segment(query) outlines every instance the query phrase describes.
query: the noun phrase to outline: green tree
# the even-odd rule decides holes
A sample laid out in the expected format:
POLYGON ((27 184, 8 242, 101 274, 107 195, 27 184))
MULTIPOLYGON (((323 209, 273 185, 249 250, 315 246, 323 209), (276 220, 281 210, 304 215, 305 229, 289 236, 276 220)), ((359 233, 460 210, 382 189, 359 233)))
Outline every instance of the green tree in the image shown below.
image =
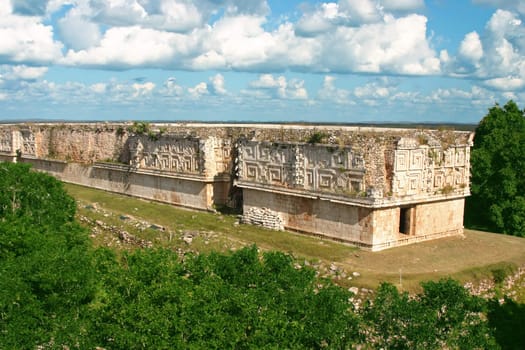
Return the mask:
POLYGON ((72 222, 75 214, 75 202, 64 190, 61 182, 49 175, 42 173, 30 171, 30 165, 18 163, 0 163, 0 220, 4 221, 18 218, 22 218, 29 223, 45 226, 50 225, 55 226, 59 226, 68 222, 72 222))
POLYGON ((506 105, 502 107, 496 104, 481 121, 476 130, 471 158, 472 174, 472 197, 467 200, 467 211, 466 220, 468 225, 480 225, 496 231, 519 236, 525 236, 525 115, 513 101, 509 101, 506 105))
POLYGON ((0 348, 10 349, 33 348, 40 346, 56 348, 66 345, 79 344, 83 337, 84 312, 94 293, 94 280, 91 265, 90 245, 86 231, 73 221, 75 210, 75 203, 64 191, 60 182, 49 175, 31 171, 29 166, 21 164, 0 163, 0 265, 0 348))
POLYGON ((484 316, 486 304, 482 299, 471 295, 456 281, 450 279, 446 279, 436 282, 427 282, 422 284, 423 292, 411 298, 406 292, 400 293, 394 285, 383 283, 377 291, 376 298, 365 306, 363 313, 364 329, 368 343, 372 343, 374 348, 397 349, 495 349, 499 348, 484 316))
POLYGON ((105 254, 98 258, 97 271, 103 271, 101 288, 92 309, 92 328, 88 333, 94 337, 91 343, 101 347, 116 349, 145 348, 166 349, 223 349, 227 348, 246 349, 313 349, 324 347, 333 349, 348 348, 358 340, 358 321, 348 302, 349 292, 326 281, 321 282, 316 279, 314 270, 304 267, 296 269, 290 256, 275 252, 265 253, 261 258, 256 247, 249 247, 228 255, 213 253, 209 255, 189 255, 179 262, 177 255, 167 250, 141 250, 125 254, 120 262, 105 254))
POLYGON ((499 300, 494 299, 489 302, 488 320, 490 325, 495 329, 495 336, 502 349, 516 350, 521 349, 525 349, 525 334, 523 331, 525 328, 525 304, 521 304, 505 296, 503 304, 500 304, 499 300))

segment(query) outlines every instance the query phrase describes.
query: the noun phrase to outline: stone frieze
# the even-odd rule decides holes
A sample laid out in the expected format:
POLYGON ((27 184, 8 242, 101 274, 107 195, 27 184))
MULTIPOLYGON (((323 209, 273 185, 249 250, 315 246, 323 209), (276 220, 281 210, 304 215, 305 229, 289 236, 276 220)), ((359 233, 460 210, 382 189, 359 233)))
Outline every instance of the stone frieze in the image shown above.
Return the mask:
POLYGON ((313 192, 326 192, 352 195, 358 195, 365 190, 364 178, 365 168, 363 156, 355 152, 349 147, 341 147, 329 145, 317 145, 302 143, 243 141, 238 143, 238 178, 241 182, 282 187, 313 192))

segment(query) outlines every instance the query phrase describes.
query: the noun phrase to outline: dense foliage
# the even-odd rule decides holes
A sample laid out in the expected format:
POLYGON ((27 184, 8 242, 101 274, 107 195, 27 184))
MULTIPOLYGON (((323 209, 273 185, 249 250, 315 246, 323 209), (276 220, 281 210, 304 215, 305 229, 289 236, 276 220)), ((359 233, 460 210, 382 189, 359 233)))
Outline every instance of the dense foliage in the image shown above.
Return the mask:
POLYGON ((216 254, 187 257, 180 263, 174 253, 164 250, 147 250, 125 255, 122 264, 115 265, 111 254, 99 260, 99 270, 104 271, 100 298, 94 305, 92 317, 92 332, 94 344, 114 349, 147 348, 155 349, 176 348, 214 349, 233 348, 290 348, 295 349, 318 348, 323 344, 331 348, 346 348, 357 341, 357 318, 348 305, 349 292, 326 282, 323 287, 317 287, 313 271, 305 268, 295 269, 289 256, 279 253, 265 253, 261 260, 255 246, 238 251, 228 256, 216 254))
POLYGON ((498 327, 502 324, 515 332, 523 320, 523 306, 508 302, 502 306, 495 302, 488 303, 470 295, 456 282, 450 279, 423 284, 423 292, 415 297, 399 291, 391 284, 383 284, 376 293, 376 297, 359 310, 355 310, 349 300, 351 293, 325 280, 317 279, 312 268, 297 265, 289 255, 277 252, 260 253, 256 247, 248 247, 230 254, 186 255, 182 258, 168 250, 144 249, 118 255, 107 249, 92 249, 85 231, 73 221, 75 206, 73 200, 65 194, 59 182, 47 175, 30 171, 26 165, 0 163, 0 308, 0 349, 68 348, 93 349, 100 347, 108 349, 282 349, 347 349, 362 345, 366 348, 403 349, 428 349, 457 348, 464 349, 519 348, 524 344, 498 327))
POLYGON ((424 292, 411 298, 407 293, 400 293, 392 284, 382 284, 378 290, 375 300, 365 307, 363 316, 368 331, 377 348, 394 349, 493 349, 499 348, 492 336, 483 312, 486 305, 484 301, 478 297, 472 296, 456 281, 449 279, 445 279, 438 282, 427 282, 422 284, 424 292))
POLYGON ((28 165, 20 164, 0 163, 0 335, 0 349, 31 349, 37 345, 53 342, 70 342, 78 338, 81 320, 79 316, 82 308, 90 302, 94 292, 94 283, 89 240, 83 229, 74 222, 75 203, 64 191, 60 182, 48 175, 30 171, 28 165))
POLYGON ((473 151, 471 155, 472 177, 472 197, 467 200, 467 224, 481 225, 496 231, 519 236, 525 236, 525 115, 512 100, 504 106, 495 105, 482 120, 476 129, 473 151))

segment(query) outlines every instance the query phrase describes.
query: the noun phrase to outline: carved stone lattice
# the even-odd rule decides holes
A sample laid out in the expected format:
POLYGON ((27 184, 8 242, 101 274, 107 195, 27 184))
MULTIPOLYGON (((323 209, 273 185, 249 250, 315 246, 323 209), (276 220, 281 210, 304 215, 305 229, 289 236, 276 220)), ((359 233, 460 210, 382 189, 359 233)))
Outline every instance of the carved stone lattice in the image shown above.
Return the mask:
POLYGON ((328 192, 346 194, 364 191, 364 159, 362 155, 354 153, 350 147, 339 148, 327 145, 318 145, 287 143, 273 143, 253 141, 245 141, 239 145, 239 180, 247 182, 312 191, 328 192))
POLYGON ((31 130, 24 130, 20 133, 22 134, 22 138, 23 146, 22 153, 25 155, 30 155, 34 156, 36 155, 35 148, 35 137, 31 130))
POLYGON ((7 153, 12 153, 13 151, 12 146, 13 148, 13 142, 12 135, 11 131, 7 130, 5 132, 4 130, 0 136, 0 152, 7 153))
POLYGON ((199 173, 202 169, 199 149, 199 140, 194 138, 170 137, 166 137, 158 141, 141 138, 138 138, 130 143, 131 162, 133 166, 140 168, 152 169, 170 171, 180 173, 199 173))
POLYGON ((432 147, 427 145, 420 145, 414 140, 411 141, 405 138, 398 143, 398 148, 395 152, 394 163, 394 171, 393 191, 395 195, 399 196, 424 194, 427 195, 446 193, 455 190, 459 190, 468 189, 469 181, 469 166, 470 151, 468 146, 455 146, 444 150, 439 146, 432 147))

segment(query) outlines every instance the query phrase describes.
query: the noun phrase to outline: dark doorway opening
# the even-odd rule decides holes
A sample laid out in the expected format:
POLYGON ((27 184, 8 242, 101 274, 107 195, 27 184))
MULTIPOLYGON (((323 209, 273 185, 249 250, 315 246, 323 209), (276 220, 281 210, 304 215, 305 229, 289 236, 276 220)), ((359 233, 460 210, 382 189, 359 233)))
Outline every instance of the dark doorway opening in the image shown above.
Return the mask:
POLYGON ((405 208, 400 208, 400 209, 399 232, 403 234, 410 234, 410 218, 411 210, 410 206, 405 208))

